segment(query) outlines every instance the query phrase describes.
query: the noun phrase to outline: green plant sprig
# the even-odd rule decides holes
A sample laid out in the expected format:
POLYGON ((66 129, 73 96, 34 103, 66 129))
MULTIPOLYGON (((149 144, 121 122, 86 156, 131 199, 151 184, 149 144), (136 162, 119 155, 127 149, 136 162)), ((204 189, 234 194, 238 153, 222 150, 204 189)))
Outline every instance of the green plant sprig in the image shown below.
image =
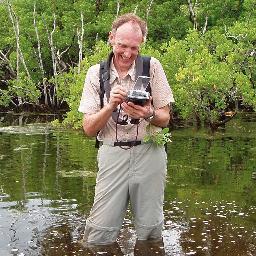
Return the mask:
POLYGON ((171 133, 169 132, 169 128, 165 128, 160 131, 158 131, 152 132, 151 125, 148 125, 147 128, 148 134, 145 136, 143 141, 146 142, 151 142, 157 145, 157 146, 161 146, 167 143, 168 142, 172 142, 171 139, 171 133))

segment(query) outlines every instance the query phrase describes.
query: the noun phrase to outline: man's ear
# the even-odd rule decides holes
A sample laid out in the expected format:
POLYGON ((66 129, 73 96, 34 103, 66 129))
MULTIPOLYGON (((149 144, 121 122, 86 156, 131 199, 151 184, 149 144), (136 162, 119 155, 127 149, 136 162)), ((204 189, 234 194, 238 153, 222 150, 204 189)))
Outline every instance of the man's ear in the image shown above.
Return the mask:
POLYGON ((110 30, 109 34, 108 41, 110 44, 111 45, 113 45, 114 35, 110 30))

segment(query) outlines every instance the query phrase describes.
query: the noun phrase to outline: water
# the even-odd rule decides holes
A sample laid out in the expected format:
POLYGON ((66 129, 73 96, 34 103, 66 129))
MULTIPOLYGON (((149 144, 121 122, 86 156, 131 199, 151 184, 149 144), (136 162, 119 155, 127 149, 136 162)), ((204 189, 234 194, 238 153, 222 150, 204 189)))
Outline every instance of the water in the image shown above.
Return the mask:
MULTIPOLYGON (((128 211, 118 242, 124 255, 134 255, 134 251, 139 255, 159 255, 245 256, 256 255, 256 182, 253 175, 256 171, 256 142, 255 138, 256 122, 256 114, 238 116, 215 134, 211 134, 206 130, 196 130, 190 127, 173 130, 172 142, 168 146, 168 155, 169 159, 165 201, 164 207, 165 223, 163 234, 163 243, 139 246, 134 249, 136 239, 130 211, 128 211)), ((55 130, 49 125, 41 123, 30 124, 29 120, 20 117, 13 120, 11 126, 4 122, 4 117, 0 126, 0 256, 17 255, 40 255, 53 256, 76 255, 119 255, 115 248, 110 249, 111 253, 105 248, 100 248, 97 253, 86 251, 79 243, 87 215, 93 202, 96 170, 96 151, 93 140, 86 138, 81 131, 55 130)))

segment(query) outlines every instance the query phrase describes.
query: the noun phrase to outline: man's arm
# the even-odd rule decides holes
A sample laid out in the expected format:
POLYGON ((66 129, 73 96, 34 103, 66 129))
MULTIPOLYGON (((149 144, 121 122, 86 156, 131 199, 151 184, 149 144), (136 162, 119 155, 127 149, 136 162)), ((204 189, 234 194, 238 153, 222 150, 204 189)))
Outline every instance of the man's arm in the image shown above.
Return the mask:
POLYGON ((168 105, 156 110, 155 109, 155 113, 153 119, 149 122, 152 124, 156 126, 163 127, 167 127, 169 123, 170 119, 170 108, 168 105))
POLYGON ((110 105, 105 105, 100 111, 94 114, 84 114, 83 121, 83 129, 87 136, 92 136, 92 137, 97 135, 97 132, 101 130, 106 124, 108 120, 111 116, 113 110, 108 106, 110 105))
POLYGON ((111 116, 113 111, 115 110, 117 106, 123 102, 126 98, 127 94, 125 89, 121 86, 117 86, 111 90, 110 95, 109 101, 99 112, 92 114, 84 114, 83 123, 83 128, 85 133, 89 136, 96 136, 98 131, 100 131, 106 124, 111 116))

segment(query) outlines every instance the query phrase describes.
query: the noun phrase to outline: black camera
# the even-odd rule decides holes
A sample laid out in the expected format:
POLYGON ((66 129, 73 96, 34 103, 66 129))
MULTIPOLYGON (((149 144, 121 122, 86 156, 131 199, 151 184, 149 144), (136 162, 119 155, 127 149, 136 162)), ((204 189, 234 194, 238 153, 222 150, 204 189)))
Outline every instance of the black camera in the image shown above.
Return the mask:
POLYGON ((132 90, 128 91, 127 101, 130 102, 132 102, 137 105, 143 106, 149 98, 150 97, 149 92, 148 92, 141 90, 132 90))
POLYGON ((143 106, 150 97, 149 91, 148 93, 146 90, 150 80, 150 77, 144 76, 138 76, 133 89, 128 91, 127 101, 130 102, 132 102, 137 105, 143 106))

